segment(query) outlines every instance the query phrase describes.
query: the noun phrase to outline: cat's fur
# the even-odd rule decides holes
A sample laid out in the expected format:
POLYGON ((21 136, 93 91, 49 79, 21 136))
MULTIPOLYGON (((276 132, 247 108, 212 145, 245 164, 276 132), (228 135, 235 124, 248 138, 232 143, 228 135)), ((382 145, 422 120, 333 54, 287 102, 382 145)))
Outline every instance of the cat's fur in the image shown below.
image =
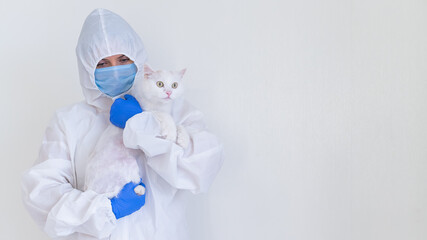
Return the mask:
MULTIPOLYGON (((124 146, 123 141, 123 130, 111 124, 110 124, 101 136, 91 155, 86 170, 84 190, 92 190, 98 193, 106 193, 108 197, 113 197, 117 195, 125 184, 129 182, 139 183, 140 179, 138 165, 134 156, 138 155, 138 150, 129 149, 124 146)), ((144 65, 144 79, 139 85, 134 93, 143 110, 151 112, 160 124, 161 136, 166 139, 175 142, 184 148, 188 146, 190 138, 186 130, 183 126, 177 126, 171 116, 172 104, 174 99, 181 97, 183 93, 182 78, 186 70, 176 71, 164 71, 166 70, 153 71, 148 65, 144 65), (177 88, 172 87, 174 83, 177 83, 177 88), (158 84, 159 80, 164 84, 158 84)), ((135 192, 140 195, 145 194, 145 188, 141 186, 135 187, 135 192)))

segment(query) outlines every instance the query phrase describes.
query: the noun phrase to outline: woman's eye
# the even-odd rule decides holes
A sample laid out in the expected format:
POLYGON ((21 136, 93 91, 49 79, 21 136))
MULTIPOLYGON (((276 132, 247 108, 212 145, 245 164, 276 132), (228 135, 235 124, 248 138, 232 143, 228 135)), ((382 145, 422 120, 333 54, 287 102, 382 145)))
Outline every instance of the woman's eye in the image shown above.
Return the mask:
POLYGON ((97 64, 97 67, 100 67, 104 65, 106 63, 103 62, 101 62, 97 64))
POLYGON ((175 81, 172 85, 172 88, 176 89, 178 87, 178 83, 176 82, 175 81))
POLYGON ((156 84, 159 88, 164 86, 164 83, 161 81, 157 81, 156 84))
POLYGON ((130 60, 131 59, 126 58, 124 59, 119 60, 122 62, 126 62, 130 60))

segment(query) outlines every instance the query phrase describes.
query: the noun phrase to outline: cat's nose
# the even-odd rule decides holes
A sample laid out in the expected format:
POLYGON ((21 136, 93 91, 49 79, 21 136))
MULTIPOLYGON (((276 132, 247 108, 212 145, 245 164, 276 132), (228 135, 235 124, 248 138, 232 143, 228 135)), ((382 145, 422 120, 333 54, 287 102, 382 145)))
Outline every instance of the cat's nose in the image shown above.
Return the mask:
POLYGON ((169 97, 172 93, 172 91, 166 91, 166 93, 168 96, 169 97))

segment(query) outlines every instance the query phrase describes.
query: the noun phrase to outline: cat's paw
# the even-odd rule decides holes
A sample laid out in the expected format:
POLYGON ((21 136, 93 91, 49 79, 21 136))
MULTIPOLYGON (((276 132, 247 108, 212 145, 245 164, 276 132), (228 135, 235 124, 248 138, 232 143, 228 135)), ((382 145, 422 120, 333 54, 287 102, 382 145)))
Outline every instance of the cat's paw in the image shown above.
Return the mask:
POLYGON ((176 143, 185 149, 186 148, 187 148, 190 142, 190 137, 187 131, 184 127, 185 126, 180 125, 178 126, 177 127, 177 136, 176 143))
POLYGON ((169 123, 165 125, 162 129, 162 135, 165 139, 170 141, 175 142, 177 137, 176 128, 175 124, 172 121, 172 124, 169 123))
POLYGON ((153 112, 153 114, 160 124, 160 134, 162 138, 175 142, 177 137, 177 131, 175 123, 170 115, 166 113, 160 112, 153 112))
POLYGON ((140 185, 139 185, 134 188, 134 192, 138 195, 140 195, 140 196, 145 194, 145 190, 146 190, 144 186, 140 185))

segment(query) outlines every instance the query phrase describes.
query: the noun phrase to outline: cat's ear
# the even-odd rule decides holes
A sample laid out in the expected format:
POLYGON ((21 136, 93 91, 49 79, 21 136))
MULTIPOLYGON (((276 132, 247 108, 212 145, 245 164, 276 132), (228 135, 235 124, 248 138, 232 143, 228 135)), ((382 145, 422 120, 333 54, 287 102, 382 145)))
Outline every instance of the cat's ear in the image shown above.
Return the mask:
POLYGON ((148 64, 144 64, 144 77, 149 78, 154 72, 148 64))
POLYGON ((186 71, 186 68, 183 69, 178 72, 181 79, 182 79, 186 71))

